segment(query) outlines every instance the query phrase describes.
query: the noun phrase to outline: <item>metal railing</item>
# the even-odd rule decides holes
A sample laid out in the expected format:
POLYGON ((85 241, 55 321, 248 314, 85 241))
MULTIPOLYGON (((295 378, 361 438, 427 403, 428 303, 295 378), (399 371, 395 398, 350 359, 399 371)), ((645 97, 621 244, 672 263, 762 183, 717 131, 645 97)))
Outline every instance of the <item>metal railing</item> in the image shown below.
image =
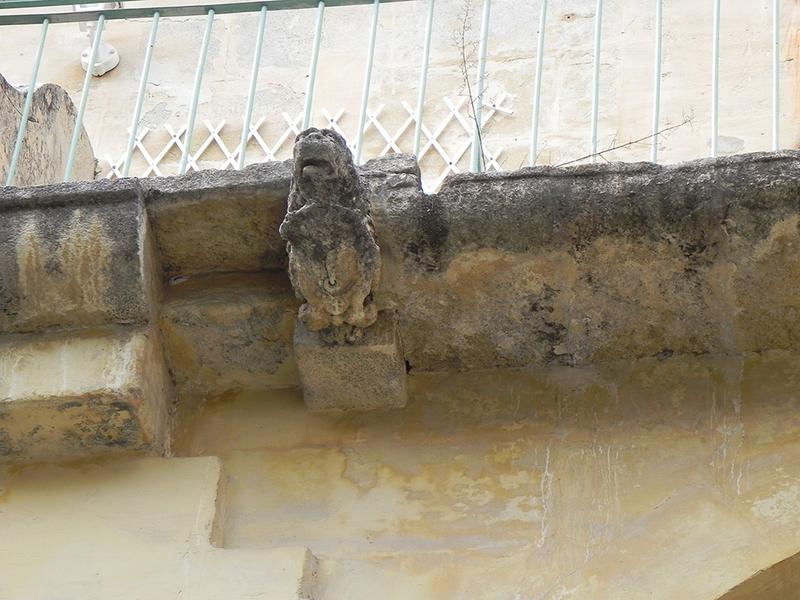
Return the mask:
MULTIPOLYGON (((236 167, 243 168, 248 137, 251 133, 253 107, 260 62, 269 12, 282 10, 317 9, 302 122, 303 128, 308 127, 311 121, 325 12, 326 8, 359 5, 372 5, 372 15, 354 151, 357 162, 361 160, 374 59, 380 4, 414 0, 265 0, 260 2, 206 3, 188 6, 129 7, 105 10, 46 12, 15 12, 0 14, 0 26, 31 24, 41 24, 41 32, 5 184, 13 184, 23 143, 49 25, 57 23, 96 21, 96 31, 82 88, 63 179, 70 180, 92 79, 91 72, 106 20, 148 17, 152 23, 133 111, 122 171, 123 177, 128 175, 136 141, 148 74, 161 18, 206 15, 206 22, 196 68, 178 174, 185 174, 190 158, 191 144, 214 19, 217 15, 248 12, 260 14, 236 167)), ((471 100, 474 125, 471 142, 470 168, 477 173, 485 168, 481 135, 487 59, 490 44, 489 27, 492 0, 483 0, 477 63, 476 92, 471 100)), ((548 1, 540 0, 536 62, 533 77, 532 112, 528 164, 536 164, 540 145, 540 133, 543 59, 547 50, 545 27, 548 17, 548 1)), ((589 125, 589 159, 596 160, 598 154, 598 124, 600 109, 600 71, 603 31, 604 0, 596 0, 593 28, 591 95, 591 113, 589 125)), ((655 23, 652 115, 650 136, 652 161, 657 162, 661 106, 663 21, 663 0, 652 0, 655 23)), ((719 135, 719 85, 721 0, 704 0, 713 4, 713 14, 711 86, 710 155, 717 156, 719 135)), ((435 0, 427 0, 428 4, 417 101, 414 116, 413 152, 419 155, 427 89, 435 0)), ((771 128, 772 148, 777 150, 780 146, 780 0, 772 0, 772 109, 771 128)), ((70 0, 0 0, 0 9, 47 9, 73 5, 70 0)), ((126 0, 128 5, 142 0, 126 0)))

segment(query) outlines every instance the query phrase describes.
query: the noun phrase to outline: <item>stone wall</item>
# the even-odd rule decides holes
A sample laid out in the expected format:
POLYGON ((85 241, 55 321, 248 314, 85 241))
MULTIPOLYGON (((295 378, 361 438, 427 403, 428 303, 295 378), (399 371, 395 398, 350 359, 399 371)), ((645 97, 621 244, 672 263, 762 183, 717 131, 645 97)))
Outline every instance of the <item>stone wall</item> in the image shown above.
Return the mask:
MULTIPOLYGON (((383 268, 374 296, 379 310, 396 312, 407 367, 412 373, 513 367, 592 364, 640 358, 800 349, 798 277, 800 154, 784 153, 740 156, 671 166, 641 164, 528 169, 506 175, 468 175, 449 179, 437 195, 423 194, 413 158, 401 156, 370 162, 361 170, 370 197, 383 268)), ((267 163, 241 171, 204 172, 179 178, 83 183, 2 191, 0 324, 9 344, 48 335, 73 344, 75 328, 96 334, 97 328, 162 341, 134 344, 143 351, 153 342, 157 357, 162 345, 177 392, 217 393, 244 388, 293 386, 298 382, 291 340, 297 306, 285 272, 285 247, 276 230, 285 213, 291 173, 289 163, 267 163)), ((21 376, 8 358, 9 381, 21 376)), ((169 400, 144 399, 158 406, 169 400)))
POLYGON ((774 600, 768 590, 796 588, 790 567, 779 566, 800 549, 798 381, 800 286, 800 153, 741 155, 670 166, 614 164, 454 177, 435 196, 422 193, 414 159, 398 156, 368 163, 362 170, 383 268, 373 299, 385 314, 396 314, 408 376, 408 405, 395 411, 312 413, 302 405, 295 333, 298 304, 286 272, 286 248, 278 233, 291 188, 291 162, 161 179, 87 182, 0 190, 0 522, 0 598, 46 598, 55 585, 91 597, 249 597, 262 593, 303 600, 530 598, 716 599, 752 588, 755 600, 774 600))

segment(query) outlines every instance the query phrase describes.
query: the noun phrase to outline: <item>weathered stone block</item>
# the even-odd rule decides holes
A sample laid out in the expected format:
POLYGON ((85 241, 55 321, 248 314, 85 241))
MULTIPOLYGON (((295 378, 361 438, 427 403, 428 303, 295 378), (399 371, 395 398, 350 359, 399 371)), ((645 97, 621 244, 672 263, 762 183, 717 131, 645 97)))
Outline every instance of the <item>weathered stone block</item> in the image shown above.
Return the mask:
POLYGON ((212 395, 235 389, 257 389, 293 387, 298 384, 297 371, 292 354, 292 336, 298 303, 284 273, 263 273, 259 274, 234 274, 194 277, 168 287, 159 320, 168 362, 180 395, 189 394, 212 395))
POLYGON ((164 271, 168 277, 215 272, 250 271, 283 267, 286 262, 285 244, 278 235, 278 227, 284 217, 291 176, 291 165, 283 161, 253 165, 241 171, 202 171, 180 177, 151 178, 141 181, 146 197, 148 213, 152 220, 164 271))
POLYGON ((0 188, 0 332, 35 332, 54 328, 94 326, 108 324, 138 324, 147 322, 161 273, 154 273, 148 226, 140 189, 133 180, 63 184, 34 188, 0 188))
POLYGON ((171 381, 164 360, 157 331, 137 329, 121 333, 96 335, 69 334, 10 337, 0 343, 0 458, 67 457, 119 450, 164 452, 168 447, 170 424, 171 381))
POLYGON ((363 330, 363 336, 352 344, 332 344, 324 341, 319 333, 310 331, 298 322, 295 329, 294 348, 306 405, 312 411, 343 410, 367 410, 383 408, 400 408, 406 405, 406 372, 396 313, 382 312, 373 326, 363 330))

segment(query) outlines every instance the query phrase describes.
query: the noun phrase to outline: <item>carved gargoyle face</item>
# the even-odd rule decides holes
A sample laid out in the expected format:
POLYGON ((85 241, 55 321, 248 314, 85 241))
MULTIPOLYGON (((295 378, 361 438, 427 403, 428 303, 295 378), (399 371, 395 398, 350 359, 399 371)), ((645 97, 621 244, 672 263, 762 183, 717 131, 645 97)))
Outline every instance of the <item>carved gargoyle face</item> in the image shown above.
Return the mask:
POLYGON ((369 327, 377 318, 377 309, 372 297, 372 287, 380 275, 380 251, 373 234, 369 203, 351 155, 343 138, 336 131, 311 128, 298 135, 294 149, 294 174, 285 218, 279 229, 281 236, 286 240, 289 257, 289 274, 297 295, 305 301, 299 312, 300 320, 312 331, 342 329, 350 340, 354 330, 369 327))
POLYGON ((310 201, 325 203, 334 199, 338 202, 348 206, 348 200, 353 198, 357 192, 358 177, 355 171, 351 153, 341 135, 332 130, 311 128, 302 132, 297 136, 294 148, 294 185, 300 193, 301 198, 294 198, 304 203, 310 201))

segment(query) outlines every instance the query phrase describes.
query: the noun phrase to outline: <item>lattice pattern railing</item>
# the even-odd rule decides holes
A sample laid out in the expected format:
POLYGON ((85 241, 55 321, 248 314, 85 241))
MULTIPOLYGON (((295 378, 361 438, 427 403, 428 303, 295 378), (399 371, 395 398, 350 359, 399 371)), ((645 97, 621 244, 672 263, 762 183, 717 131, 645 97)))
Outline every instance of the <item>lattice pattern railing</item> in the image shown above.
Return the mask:
MULTIPOLYGON (((424 187, 428 191, 436 190, 448 174, 462 172, 460 165, 471 148, 473 123, 467 98, 451 99, 444 96, 443 103, 446 110, 443 117, 431 127, 430 122, 421 124, 424 143, 420 146, 419 159, 422 167, 424 187)), ((143 168, 130 174, 141 177, 169 175, 177 171, 177 162, 169 158, 172 151, 183 153, 186 125, 176 129, 166 124, 163 129, 168 135, 166 142, 149 141, 148 135, 157 130, 142 126, 135 138, 135 163, 143 168)), ((240 143, 232 147, 226 143, 221 134, 227 123, 224 119, 216 123, 207 120, 203 122, 205 130, 203 136, 197 130, 193 139, 201 141, 188 156, 187 170, 237 168, 241 147, 240 143), (222 159, 202 160, 212 150, 222 155, 222 159)), ((247 162, 251 163, 282 159, 290 156, 292 143, 301 128, 302 114, 292 116, 284 112, 281 116, 284 122, 282 130, 270 146, 260 132, 267 119, 264 115, 251 124, 247 138, 247 162)), ((383 104, 366 114, 365 136, 379 137, 383 144, 382 149, 376 154, 363 156, 364 160, 393 153, 411 152, 410 135, 416 125, 415 110, 404 100, 400 105, 407 115, 402 123, 392 131, 380 120, 387 107, 383 104)), ((492 102, 484 104, 482 114, 483 132, 497 117, 513 114, 508 102, 509 96, 503 92, 492 102)), ((347 135, 339 124, 346 113, 343 108, 334 113, 322 108, 321 113, 327 125, 340 133, 354 151, 354 138, 347 135)), ((485 170, 503 170, 499 161, 503 147, 492 147, 484 141, 485 170)), ((121 177, 125 156, 124 152, 116 159, 106 155, 104 174, 106 178, 121 177)))

